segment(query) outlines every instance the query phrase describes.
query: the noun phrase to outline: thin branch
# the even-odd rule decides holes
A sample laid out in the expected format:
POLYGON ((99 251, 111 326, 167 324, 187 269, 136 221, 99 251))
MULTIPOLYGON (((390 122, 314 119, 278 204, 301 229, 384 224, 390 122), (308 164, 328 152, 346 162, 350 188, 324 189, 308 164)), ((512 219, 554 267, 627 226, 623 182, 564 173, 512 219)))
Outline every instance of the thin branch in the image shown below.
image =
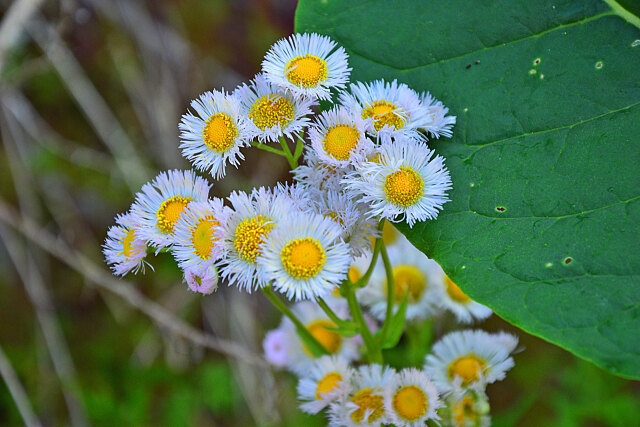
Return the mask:
POLYGON ((0 347, 0 374, 4 380, 26 426, 31 427, 40 427, 41 423, 36 416, 24 388, 10 362, 3 350, 1 345, 0 347))
POLYGON ((72 268, 100 287, 108 290, 121 297, 127 302, 141 311, 161 326, 197 345, 202 346, 231 357, 237 357, 247 362, 266 366, 267 362, 260 356, 231 341, 217 338, 193 327, 170 313, 165 308, 141 294, 132 284, 126 281, 117 279, 83 255, 79 253, 65 243, 57 239, 49 232, 41 228, 26 216, 22 218, 0 197, 0 221, 7 224, 16 229, 35 244, 72 268))

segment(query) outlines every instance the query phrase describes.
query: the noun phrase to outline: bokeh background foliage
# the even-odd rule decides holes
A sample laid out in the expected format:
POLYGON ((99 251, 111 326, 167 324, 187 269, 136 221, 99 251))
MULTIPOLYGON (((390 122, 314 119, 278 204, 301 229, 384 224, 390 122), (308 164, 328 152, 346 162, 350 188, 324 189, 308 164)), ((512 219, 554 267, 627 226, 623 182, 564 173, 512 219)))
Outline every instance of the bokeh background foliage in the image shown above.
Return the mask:
MULTIPOLYGON (((167 312, 214 337, 239 343, 248 355, 259 353, 264 333, 280 320, 260 295, 247 295, 225 288, 206 298, 188 292, 172 259, 165 254, 154 259, 155 271, 111 283, 99 249, 114 215, 127 209, 140 185, 164 169, 189 167, 179 154, 177 124, 190 99, 213 87, 233 88, 259 70, 263 54, 274 41, 292 32, 295 2, 274 0, 212 1, 188 0, 104 0, 18 1, 0 0, 0 34, 4 34, 10 8, 18 3, 28 11, 8 43, 0 45, 0 351, 24 388, 28 401, 44 425, 271 425, 276 426, 323 425, 323 417, 307 418, 296 408, 293 377, 243 358, 225 356, 226 346, 219 352, 209 350, 149 316, 149 302, 156 302, 167 312), (142 299, 135 299, 121 289, 135 290, 142 299), (17 226, 27 219, 34 229, 17 226)), ((505 381, 488 387, 495 426, 631 426, 640 421, 640 388, 637 382, 622 380, 492 316, 481 328, 493 331, 503 329, 518 333, 526 350, 516 356, 516 367, 505 381)), ((288 179, 286 161, 249 149, 242 167, 214 186, 215 196, 288 179)), ((396 367, 420 361, 434 337, 418 325, 402 337, 400 350, 386 355, 396 367)), ((456 86, 443 75, 416 88, 427 88, 450 105, 461 120, 456 132, 465 130, 464 107, 451 91, 456 86)), ((0 425, 22 425, 22 420, 5 382, 0 385, 0 425)), ((351 60, 357 77, 370 64, 353 54, 351 60)), ((390 20, 388 11, 377 19, 388 28, 403 28, 403 23, 390 20)), ((355 19, 345 12, 349 25, 368 20, 365 6, 355 19)), ((481 78, 485 60, 465 70, 481 78)), ((385 29, 377 23, 362 40, 385 29)), ((381 68, 381 76, 394 77, 394 72, 381 68)), ((332 16, 318 16, 318 26, 332 16)), ((436 335, 448 326, 436 324, 436 335)), ((447 150, 446 140, 437 149, 447 150)), ((479 80, 478 88, 490 82, 479 80)))
POLYGON ((621 376, 640 379, 640 167, 640 78, 640 18, 600 0, 475 1, 387 1, 322 2, 302 0, 297 15, 296 30, 326 33, 345 47, 351 56, 355 80, 398 79, 418 90, 430 90, 435 97, 444 101, 458 119, 452 140, 443 139, 432 145, 446 158, 454 186, 449 203, 435 222, 425 222, 412 229, 400 227, 410 240, 441 264, 449 276, 469 295, 490 307, 504 319, 621 376))

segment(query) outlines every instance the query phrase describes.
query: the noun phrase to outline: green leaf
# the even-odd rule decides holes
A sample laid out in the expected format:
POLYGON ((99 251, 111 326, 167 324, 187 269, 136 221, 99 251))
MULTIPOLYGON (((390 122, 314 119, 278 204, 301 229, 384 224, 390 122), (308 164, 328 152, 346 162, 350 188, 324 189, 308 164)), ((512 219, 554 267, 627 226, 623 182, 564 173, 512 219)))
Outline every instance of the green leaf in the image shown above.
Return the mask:
POLYGON ((429 142, 432 147, 447 159, 454 187, 438 220, 400 228, 416 246, 438 261, 463 291, 514 324, 622 376, 640 379, 640 76, 640 30, 632 24, 640 21, 615 3, 596 0, 432 1, 320 1, 300 0, 296 18, 296 30, 328 34, 349 51, 353 80, 397 79, 417 90, 428 90, 447 105, 458 119, 453 138, 429 142))
POLYGON ((396 313, 391 317, 388 330, 386 336, 382 336, 383 328, 376 334, 376 338, 381 339, 381 349, 387 349, 395 347, 398 343, 404 331, 405 320, 409 294, 408 291, 403 300, 400 304, 396 313))

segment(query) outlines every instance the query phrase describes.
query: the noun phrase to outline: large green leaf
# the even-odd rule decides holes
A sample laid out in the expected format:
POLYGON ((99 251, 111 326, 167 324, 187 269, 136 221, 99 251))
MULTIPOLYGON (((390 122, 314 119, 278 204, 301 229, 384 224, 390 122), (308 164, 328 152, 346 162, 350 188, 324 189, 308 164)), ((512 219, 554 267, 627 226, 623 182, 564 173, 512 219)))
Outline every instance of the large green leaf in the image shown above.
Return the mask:
POLYGON ((296 17, 296 31, 313 31, 329 35, 349 51, 353 80, 398 79, 417 90, 429 90, 459 117, 452 140, 433 141, 432 146, 445 157, 454 183, 451 199, 437 220, 401 229, 418 248, 437 260, 466 293, 490 307, 503 318, 617 374, 640 379, 640 45, 639 20, 615 4, 596 0, 545 0, 321 1, 301 0, 296 17))

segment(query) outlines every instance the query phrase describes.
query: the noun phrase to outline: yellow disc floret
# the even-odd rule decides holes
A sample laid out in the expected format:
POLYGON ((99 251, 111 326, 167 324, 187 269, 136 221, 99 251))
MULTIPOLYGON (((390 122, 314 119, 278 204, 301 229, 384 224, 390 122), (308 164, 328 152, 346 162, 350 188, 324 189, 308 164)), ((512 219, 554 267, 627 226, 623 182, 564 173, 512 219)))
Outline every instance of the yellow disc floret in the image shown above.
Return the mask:
POLYGON ((328 72, 326 61, 314 55, 308 54, 297 56, 288 61, 285 67, 285 75, 290 82, 295 85, 300 87, 307 88, 315 87, 327 78, 328 72))
POLYGON ((204 260, 208 259, 210 257, 214 243, 219 239, 213 236, 213 227, 220 224, 212 216, 208 216, 200 221, 196 227, 192 229, 191 243, 193 244, 195 254, 200 258, 204 260))
POLYGON ((138 255, 140 251, 133 248, 133 242, 136 238, 135 229, 132 228, 127 231, 122 241, 122 253, 126 259, 129 259, 130 257, 138 255))
POLYGON ((462 385, 466 386, 478 380, 480 373, 484 371, 486 366, 486 361, 473 354, 469 354, 458 358, 448 366, 447 371, 449 379, 452 380, 457 376, 462 378, 462 385))
POLYGON ((250 109, 249 116, 255 125, 262 130, 279 125, 283 128, 293 119, 294 111, 294 105, 283 95, 274 93, 263 96, 255 101, 250 109))
MULTIPOLYGON (((326 328, 336 328, 337 326, 332 322, 326 319, 319 319, 309 323, 306 327, 310 333, 329 353, 334 354, 338 352, 342 343, 342 336, 336 332, 332 331, 326 328)), ((312 352, 303 344, 303 347, 306 353, 311 356, 312 352)))
POLYGON ((383 100, 373 102, 363 109, 362 114, 362 118, 373 118, 374 122, 374 128, 378 131, 382 129, 385 125, 393 126, 396 129, 401 129, 404 125, 406 121, 406 115, 393 103, 383 100))
POLYGON ((205 125, 203 128, 203 138, 206 145, 215 152, 222 153, 233 147, 235 139, 238 133, 236 126, 232 118, 229 114, 221 112, 210 116, 207 120, 205 125))
POLYGON ((338 383, 343 380, 342 375, 337 372, 331 372, 327 374, 322 378, 318 381, 315 395, 316 399, 321 399, 323 394, 325 394, 333 390, 338 387, 338 383))
POLYGON ((317 275, 324 265, 326 258, 325 252, 318 240, 310 237, 306 237, 293 240, 286 244, 281 252, 281 259, 285 269, 292 276, 297 279, 308 279, 317 275))
POLYGON ((353 126, 344 124, 340 124, 329 128, 325 135, 323 143, 323 147, 329 155, 338 160, 348 160, 352 152, 355 148, 358 142, 359 136, 359 131, 353 126))
POLYGON ((471 299, 465 294, 462 291, 446 274, 444 280, 446 286, 446 290, 450 298, 455 301, 461 303, 468 303, 471 299))
POLYGON ((399 265, 393 268, 394 290, 394 301, 398 303, 402 302, 407 294, 408 292, 408 302, 413 303, 419 301, 427 285, 427 281, 426 277, 420 269, 412 265, 399 265))
POLYGON ((385 412, 383 403, 384 399, 379 390, 366 387, 355 393, 353 397, 349 400, 359 407, 351 415, 351 419, 356 423, 361 423, 364 419, 365 414, 369 412, 368 422, 370 423, 374 422, 384 416, 385 412))
POLYGON ((169 233, 173 232, 174 225, 178 221, 183 210, 188 206, 190 199, 183 196, 175 196, 165 200, 161 203, 160 207, 156 213, 157 223, 156 222, 157 227, 165 233, 169 233))
POLYGON ((407 207, 415 204, 420 200, 423 192, 424 181, 421 175, 412 167, 401 166, 398 170, 390 174, 385 178, 384 187, 385 195, 388 200, 395 205, 403 207, 407 207))
POLYGON ((468 420, 472 421, 471 425, 476 425, 477 414, 473 407, 475 402, 471 397, 465 396, 461 401, 456 404, 453 410, 453 418, 457 426, 461 426, 466 425, 468 420))
POLYGON ((233 243, 233 247, 237 252, 240 258, 251 263, 255 263, 257 257, 261 251, 260 247, 274 226, 270 219, 262 215, 257 216, 246 219, 239 223, 235 228, 233 243))
POLYGON ((422 417, 426 414, 428 407, 427 397, 424 391, 415 385, 403 386, 394 394, 392 402, 393 407, 397 414, 403 419, 409 422, 412 422, 422 417))

